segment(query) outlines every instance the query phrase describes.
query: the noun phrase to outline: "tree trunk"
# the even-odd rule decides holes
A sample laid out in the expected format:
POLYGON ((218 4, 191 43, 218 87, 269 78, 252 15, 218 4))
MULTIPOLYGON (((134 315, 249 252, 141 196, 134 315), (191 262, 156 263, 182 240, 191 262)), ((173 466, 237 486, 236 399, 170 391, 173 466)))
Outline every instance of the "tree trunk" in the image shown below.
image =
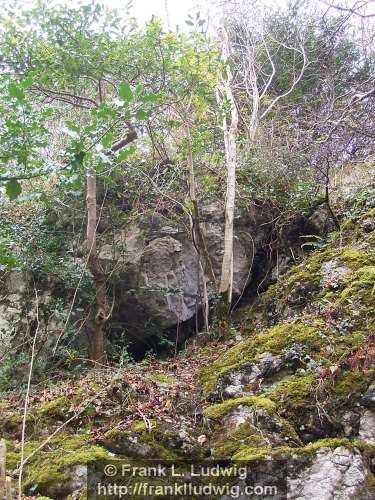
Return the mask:
POLYGON ((337 230, 340 230, 340 224, 337 217, 334 212, 331 206, 330 200, 329 185, 329 174, 327 174, 327 176, 325 186, 325 202, 328 210, 332 218, 337 230))
MULTIPOLYGON (((251 114, 250 123, 248 127, 249 147, 251 147, 254 141, 256 132, 258 127, 259 117, 260 98, 257 73, 255 66, 255 61, 254 48, 252 47, 248 49, 249 73, 250 87, 248 94, 250 93, 252 104, 252 109, 251 114)), ((248 85, 247 81, 245 85, 248 85)))
POLYGON ((203 254, 204 264, 205 269, 210 278, 214 290, 217 290, 216 276, 215 275, 211 258, 209 254, 200 223, 200 219, 198 203, 196 196, 196 185, 192 149, 190 129, 189 125, 186 123, 186 134, 188 145, 188 150, 187 159, 189 174, 189 189, 190 197, 193 207, 192 213, 193 225, 193 229, 195 237, 195 242, 197 246, 197 251, 199 255, 203 254))
POLYGON ((225 153, 225 157, 227 173, 227 183, 225 213, 224 250, 222 265, 220 286, 219 290, 229 309, 232 298, 233 278, 233 231, 235 200, 236 176, 236 166, 237 160, 236 141, 238 122, 238 114, 231 86, 233 77, 228 61, 230 53, 228 33, 224 25, 222 32, 222 59, 226 66, 227 76, 224 85, 224 91, 225 97, 230 104, 230 124, 228 124, 226 113, 224 111, 223 124, 225 153))
MULTIPOLYGON (((91 359, 96 362, 101 364, 105 364, 105 327, 111 313, 107 295, 107 276, 101 265, 97 252, 96 238, 97 232, 97 189, 96 172, 94 168, 90 168, 87 173, 87 194, 86 198, 87 212, 87 246, 89 254, 88 261, 88 265, 89 269, 92 274, 95 286, 96 300, 95 326, 91 350, 91 359)), ((114 153, 125 147, 130 143, 137 139, 137 132, 129 125, 129 131, 127 135, 118 142, 112 145, 111 150, 114 153)))
POLYGON ((86 199, 87 209, 87 246, 89 254, 88 261, 88 267, 92 274, 95 286, 96 298, 96 306, 94 334, 91 347, 91 356, 92 360, 98 363, 104 364, 105 360, 104 340, 105 338, 105 325, 109 316, 109 306, 107 296, 107 278, 98 258, 96 240, 97 218, 97 209, 96 200, 97 196, 96 175, 95 169, 91 168, 87 174, 87 195, 86 199))
POLYGON ((206 332, 209 332, 209 305, 207 287, 205 279, 206 275, 204 267, 206 268, 211 280, 213 288, 217 290, 216 278, 214 273, 211 259, 208 252, 204 236, 201 229, 198 203, 196 197, 196 187, 191 139, 190 128, 188 123, 185 124, 188 147, 187 159, 189 174, 189 185, 190 199, 193 205, 192 217, 191 219, 192 225, 191 229, 192 233, 193 243, 197 253, 199 268, 199 274, 203 289, 202 298, 203 299, 202 306, 206 332), (205 266, 202 265, 201 253, 203 255, 205 266))

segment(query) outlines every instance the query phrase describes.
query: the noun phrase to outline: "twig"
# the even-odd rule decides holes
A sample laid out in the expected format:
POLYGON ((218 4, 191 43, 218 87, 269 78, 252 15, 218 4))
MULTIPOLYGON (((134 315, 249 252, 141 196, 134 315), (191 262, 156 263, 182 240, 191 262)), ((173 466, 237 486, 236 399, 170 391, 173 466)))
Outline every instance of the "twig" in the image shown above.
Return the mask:
POLYGON ((18 496, 19 500, 23 499, 22 498, 22 484, 23 466, 25 462, 24 459, 25 432, 26 428, 26 422, 29 400, 32 376, 34 361, 36 342, 39 330, 40 323, 39 320, 39 299, 37 289, 34 287, 35 296, 36 300, 36 318, 37 324, 35 332, 32 345, 31 356, 28 379, 27 387, 24 406, 23 419, 22 425, 21 444, 21 453, 19 474, 18 483, 18 496))
POLYGON ((6 447, 5 440, 2 439, 0 442, 0 499, 1 499, 6 496, 5 495, 6 473, 6 447))

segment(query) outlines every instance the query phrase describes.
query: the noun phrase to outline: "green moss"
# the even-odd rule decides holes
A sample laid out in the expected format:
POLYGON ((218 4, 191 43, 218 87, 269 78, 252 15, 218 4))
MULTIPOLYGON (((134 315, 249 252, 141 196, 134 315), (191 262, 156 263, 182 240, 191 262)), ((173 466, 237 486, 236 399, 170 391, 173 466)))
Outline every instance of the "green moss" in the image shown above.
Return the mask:
POLYGON ((354 220, 350 219, 347 219, 341 226, 341 230, 346 232, 349 231, 353 231, 357 229, 358 229, 358 227, 354 220))
MULTIPOLYGON (((98 446, 90 444, 88 436, 83 434, 71 435, 62 434, 51 439, 44 449, 39 451, 25 464, 24 475, 25 478, 23 486, 25 491, 29 491, 31 488, 34 493, 48 494, 48 488, 57 483, 63 483, 69 480, 69 472, 72 466, 108 459, 108 455, 107 451, 98 446)), ((20 458, 20 454, 19 449, 15 449, 14 445, 10 444, 7 456, 9 468, 15 468, 20 458)), ((25 457, 29 456, 40 444, 39 442, 27 442, 25 449, 25 457)))
MULTIPOLYGON (((10 440, 6 440, 7 455, 6 456, 7 468, 10 470, 14 470, 18 467, 20 459, 20 444, 18 441, 16 442, 10 440)), ((38 446, 39 442, 30 441, 26 441, 24 449, 24 456, 26 457, 32 453, 38 446)))
POLYGON ((79 387, 75 392, 74 397, 74 401, 77 403, 81 401, 82 397, 84 397, 87 393, 87 387, 79 387))
POLYGON ((320 268, 320 263, 315 260, 311 260, 308 264, 298 266, 298 269, 293 269, 289 276, 287 276, 283 285, 287 292, 291 291, 299 285, 303 283, 313 285, 319 284, 320 278, 318 272, 320 268))
POLYGON ((375 208, 373 208, 371 209, 362 215, 361 215, 359 219, 361 220, 365 220, 370 218, 374 218, 375 220, 375 208))
POLYGON ((66 452, 66 455, 63 460, 58 462, 59 467, 63 468, 68 467, 74 465, 91 463, 92 462, 108 459, 108 452, 103 448, 99 446, 93 445, 86 445, 81 449, 68 453, 72 450, 69 448, 65 448, 66 452))
POLYGON ((363 250, 359 250, 354 247, 347 247, 340 255, 340 259, 344 264, 348 265, 351 269, 356 270, 364 266, 370 265, 370 264, 374 263, 374 258, 363 250))
POLYGON ((335 448, 340 446, 347 447, 352 447, 352 444, 350 440, 343 438, 324 438, 317 441, 310 443, 303 447, 298 449, 295 453, 298 454, 310 454, 315 452, 322 448, 335 448))
POLYGON ((173 385, 177 384, 178 380, 174 376, 162 373, 155 373, 151 374, 148 374, 145 376, 146 380, 154 381, 159 383, 163 385, 173 385))
POLYGON ((119 439, 124 435, 124 431, 121 430, 116 428, 114 428, 109 430, 104 433, 104 438, 107 440, 115 442, 119 439))
POLYGON ((267 447, 260 448, 252 446, 241 446, 237 452, 231 458, 236 461, 245 461, 250 462, 262 460, 268 457, 272 457, 272 450, 271 446, 267 447))
POLYGON ((262 311, 263 318, 267 324, 266 313, 272 305, 275 304, 276 309, 279 310, 283 308, 287 302, 289 294, 299 286, 303 284, 312 290, 317 289, 320 281, 320 277, 319 272, 321 264, 316 257, 308 260, 302 264, 294 267, 288 272, 276 283, 269 288, 260 298, 258 306, 262 311))
POLYGON ((280 421, 283 429, 282 435, 291 439, 294 443, 299 444, 301 445, 302 443, 293 425, 287 419, 281 418, 280 417, 280 421))
POLYGON ((225 374, 234 369, 238 368, 246 362, 256 362, 261 354, 265 352, 269 352, 273 354, 279 354, 288 346, 295 343, 302 343, 313 350, 322 348, 323 340, 317 333, 317 328, 309 326, 302 322, 292 323, 286 322, 272 328, 267 332, 257 334, 242 342, 237 346, 231 349, 218 358, 211 366, 202 370, 200 374, 204 394, 208 394, 215 389, 217 383, 225 374))
POLYGON ((247 423, 243 423, 236 427, 229 427, 225 429, 219 428, 211 441, 213 450, 213 457, 223 459, 232 457, 237 452, 239 448, 244 446, 261 447, 266 445, 265 440, 260 431, 253 426, 247 423))
POLYGON ((53 400, 42 403, 39 409, 39 415, 45 415, 53 417, 64 417, 69 409, 70 405, 66 397, 62 396, 53 400))
POLYGON ((275 414, 276 407, 274 403, 269 399, 265 397, 261 396, 245 396, 247 397, 242 397, 228 400, 222 403, 213 405, 206 407, 203 411, 204 415, 209 418, 214 420, 218 420, 222 418, 227 414, 240 406, 254 406, 263 409, 267 411, 271 414, 275 414))
POLYGON ((334 387, 334 393, 339 397, 343 397, 347 398, 351 393, 361 393, 365 392, 367 388, 374 379, 375 377, 375 370, 368 370, 367 372, 349 371, 342 373, 334 387))
MULTIPOLYGON (((146 424, 144 420, 139 420, 135 422, 134 422, 132 426, 132 430, 135 432, 139 433, 148 432, 150 431, 150 427, 146 424)), ((151 429, 154 429, 157 425, 158 422, 157 419, 153 419, 149 420, 149 422, 151 429)))
POLYGON ((258 448, 251 446, 245 446, 240 448, 236 454, 232 458, 239 461, 257 461, 268 457, 276 458, 282 455, 296 455, 313 454, 322 448, 336 448, 342 446, 351 449, 355 448, 362 449, 366 449, 370 446, 360 440, 356 440, 350 441, 349 439, 341 438, 325 438, 320 440, 319 440, 302 447, 294 448, 284 446, 273 448, 270 447, 258 448))
MULTIPOLYGON (((22 424, 23 418, 24 417, 20 414, 12 414, 8 415, 0 416, 0 428, 1 434, 5 434, 13 432, 18 430, 22 424)), ((30 422, 32 419, 29 413, 27 417, 27 422, 30 422)))
POLYGON ((316 376, 315 374, 299 375, 295 374, 285 378, 279 383, 277 385, 273 393, 268 396, 276 403, 278 408, 287 408, 294 411, 306 406, 306 403, 310 398, 312 388, 312 384, 316 376))
POLYGON ((332 336, 331 341, 331 346, 334 351, 330 354, 330 360, 333 362, 339 362, 346 357, 360 346, 362 342, 367 336, 367 331, 356 331, 351 334, 348 334, 332 336))
POLYGON ((366 266, 358 269, 351 280, 345 280, 345 287, 340 295, 340 302, 348 302, 352 303, 354 301, 360 302, 365 306, 373 306, 375 295, 375 266, 366 266))
POLYGON ((141 421, 137 421, 133 423, 132 428, 133 431, 136 432, 141 433, 146 431, 149 429, 146 427, 146 423, 142 420, 141 421))

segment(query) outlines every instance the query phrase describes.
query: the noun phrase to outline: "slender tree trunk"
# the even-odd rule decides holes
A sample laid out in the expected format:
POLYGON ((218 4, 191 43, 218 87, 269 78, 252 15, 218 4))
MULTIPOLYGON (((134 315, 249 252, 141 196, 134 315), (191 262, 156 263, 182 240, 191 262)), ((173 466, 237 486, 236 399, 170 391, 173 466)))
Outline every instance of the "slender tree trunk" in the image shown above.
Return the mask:
MULTIPOLYGON (((109 305, 107 293, 107 276, 98 258, 97 249, 97 184, 95 168, 90 168, 87 173, 87 195, 86 199, 87 211, 87 246, 89 254, 88 261, 88 267, 92 274, 95 286, 96 300, 96 304, 94 333, 92 341, 92 350, 91 357, 94 362, 105 364, 105 327, 111 313, 111 309, 109 305)), ((114 153, 125 147, 130 143, 137 139, 137 133, 129 123, 129 133, 119 141, 111 146, 111 151, 114 153)))
POLYGON ((217 290, 217 285, 212 263, 201 228, 198 203, 196 197, 196 186, 191 139, 190 128, 187 122, 185 126, 188 146, 187 160, 189 173, 189 189, 190 199, 193 205, 192 222, 192 236, 194 240, 193 242, 197 253, 199 268, 199 275, 203 290, 202 297, 203 301, 202 305, 205 328, 208 333, 209 330, 209 305, 207 287, 205 279, 206 273, 202 261, 201 254, 203 254, 204 263, 211 280, 213 288, 217 290))
POLYGON ((224 135, 225 157, 227 173, 227 183, 225 213, 224 250, 222 265, 220 286, 219 291, 229 307, 232 299, 233 279, 233 232, 235 201, 236 175, 236 165, 237 161, 236 140, 238 124, 238 113, 231 86, 232 86, 233 76, 228 62, 230 53, 228 32, 223 24, 222 33, 222 59, 226 66, 227 77, 224 83, 223 93, 230 104, 230 124, 224 111, 223 125, 224 135))
POLYGON ((215 273, 214 273, 212 261, 208 251, 206 243, 200 223, 200 219, 198 203, 196 196, 196 185, 194 169, 194 165, 191 140, 190 128, 188 124, 185 125, 188 147, 187 159, 189 174, 189 191, 190 197, 193 207, 193 230, 196 238, 197 250, 200 256, 202 252, 206 271, 206 272, 210 278, 214 290, 217 290, 217 285, 215 273))
POLYGON ((328 210, 337 229, 340 230, 340 224, 336 215, 333 210, 331 206, 330 200, 329 183, 329 174, 327 174, 325 186, 325 202, 328 210))
POLYGON ((92 274, 95 286, 96 300, 95 326, 91 349, 92 349, 91 356, 92 360, 101 363, 105 363, 104 337, 105 339, 105 325, 109 316, 109 306, 107 296, 107 282, 106 275, 100 263, 97 252, 96 238, 97 222, 97 196, 96 173, 94 168, 90 168, 87 174, 87 195, 86 199, 87 209, 87 244, 89 253, 88 266, 92 274))
MULTIPOLYGON (((254 141, 256 133, 258 127, 259 117, 260 97, 259 90, 257 74, 255 66, 254 48, 252 47, 248 50, 249 68, 250 92, 252 104, 252 108, 250 122, 248 128, 249 146, 251 147, 254 141)), ((245 83, 248 85, 248 82, 245 83)))

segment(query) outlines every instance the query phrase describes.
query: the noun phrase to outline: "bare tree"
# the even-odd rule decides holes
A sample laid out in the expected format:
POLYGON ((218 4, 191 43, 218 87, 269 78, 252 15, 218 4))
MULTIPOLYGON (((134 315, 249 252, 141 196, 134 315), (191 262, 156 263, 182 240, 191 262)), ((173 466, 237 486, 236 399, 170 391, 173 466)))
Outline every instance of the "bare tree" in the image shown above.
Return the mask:
POLYGON ((233 228, 235 204, 237 153, 237 138, 240 118, 247 131, 249 150, 254 142, 260 124, 280 100, 291 94, 303 76, 307 63, 307 58, 302 33, 297 30, 294 44, 292 45, 274 39, 266 29, 266 25, 262 18, 255 14, 256 5, 244 1, 231 3, 225 7, 219 32, 221 49, 221 57, 226 69, 226 78, 222 79, 217 95, 223 110, 223 125, 225 156, 227 175, 225 218, 224 251, 219 292, 225 295, 227 303, 231 304, 233 283, 233 228), (276 95, 269 93, 278 70, 273 59, 271 45, 275 50, 283 49, 290 52, 294 63, 290 82, 286 89, 276 95), (232 74, 231 64, 234 60, 236 64, 236 76, 232 74), (240 92, 245 99, 239 97, 240 92))
POLYGON ((227 174, 227 183, 225 207, 224 253, 222 262, 221 277, 219 291, 229 305, 232 299, 233 279, 233 230, 235 203, 236 181, 237 147, 236 143, 239 117, 233 91, 233 75, 230 64, 230 42, 227 24, 223 17, 220 30, 221 58, 226 69, 226 76, 221 81, 221 85, 217 93, 218 100, 223 110, 223 117, 222 124, 224 139, 225 158, 227 174), (229 112, 226 111, 226 102, 229 106, 229 112))
POLYGON ((292 93, 302 78, 308 63, 302 31, 296 28, 293 46, 273 37, 262 16, 264 12, 254 12, 254 7, 249 7, 248 3, 243 3, 240 10, 240 14, 235 14, 230 23, 231 31, 229 35, 238 66, 238 72, 235 84, 235 90, 245 94, 246 98, 244 105, 240 110, 241 118, 246 128, 250 145, 253 143, 260 123, 273 109, 278 102, 292 93), (275 95, 272 87, 280 69, 276 65, 273 54, 281 50, 289 52, 289 59, 292 63, 290 82, 283 90, 275 95))

